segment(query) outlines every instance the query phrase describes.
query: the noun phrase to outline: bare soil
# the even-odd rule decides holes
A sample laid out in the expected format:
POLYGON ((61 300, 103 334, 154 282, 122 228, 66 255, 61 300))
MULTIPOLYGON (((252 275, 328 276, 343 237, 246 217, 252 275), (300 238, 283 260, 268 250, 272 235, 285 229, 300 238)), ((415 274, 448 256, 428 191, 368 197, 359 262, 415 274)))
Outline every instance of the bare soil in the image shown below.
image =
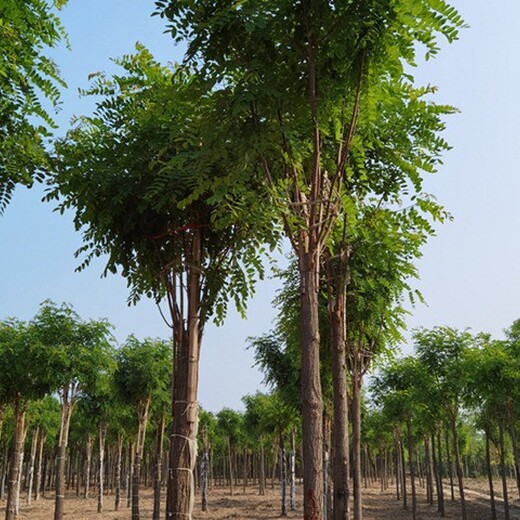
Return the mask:
MULTIPOLYGON (((256 488, 251 485, 245 494, 240 490, 230 497, 229 490, 217 487, 210 490, 208 511, 202 513, 198 499, 195 508, 194 520, 223 520, 227 519, 246 520, 270 520, 280 518, 280 494, 278 490, 267 489, 265 496, 259 496, 256 488)), ((402 510, 402 502, 397 501, 394 486, 382 492, 378 484, 373 484, 364 490, 364 520, 411 520, 411 512, 402 510)), ((97 513, 97 501, 94 497, 86 500, 69 493, 65 505, 65 519, 76 520, 129 520, 131 516, 130 509, 126 507, 126 497, 119 512, 114 511, 114 496, 108 495, 105 499, 105 507, 103 513, 97 513)), ((467 479, 468 520, 491 520, 487 482, 483 480, 467 479)), ((50 494, 29 506, 25 505, 25 497, 21 496, 19 520, 52 520, 54 508, 53 494, 50 494)), ((441 518, 435 506, 426 505, 425 490, 418 486, 418 520, 436 520, 441 518)), ((446 509, 446 519, 461 519, 460 506, 456 489, 455 496, 456 500, 452 501, 448 481, 445 485, 446 509)), ((146 488, 142 491, 141 508, 141 520, 150 520, 152 516, 152 492, 146 488)), ((509 487, 511 495, 512 519, 520 518, 520 506, 515 489, 514 482, 510 480, 509 487)), ((297 496, 297 512, 288 511, 287 519, 302 519, 301 496, 297 496)), ((504 519, 502 502, 497 501, 498 520, 504 519)), ((496 486, 497 495, 501 489, 498 480, 496 486)), ((5 504, 4 500, 1 504, 0 516, 5 504)))

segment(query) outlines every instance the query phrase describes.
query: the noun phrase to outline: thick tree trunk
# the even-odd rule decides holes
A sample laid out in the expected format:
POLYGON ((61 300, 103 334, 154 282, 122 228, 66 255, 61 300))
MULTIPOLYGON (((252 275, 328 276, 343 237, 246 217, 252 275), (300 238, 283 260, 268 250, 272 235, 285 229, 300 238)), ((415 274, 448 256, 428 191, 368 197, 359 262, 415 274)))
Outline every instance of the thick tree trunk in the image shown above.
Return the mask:
POLYGON ((103 511, 104 487, 104 480, 105 458, 105 446, 107 427, 105 424, 101 424, 99 430, 98 438, 99 442, 98 463, 98 475, 97 479, 98 489, 97 512, 100 513, 103 511))
POLYGON ((28 480, 26 501, 27 505, 31 505, 34 476, 34 469, 37 449, 39 436, 39 427, 33 428, 31 443, 30 459, 29 463, 28 472, 28 480))
POLYGON ((333 481, 334 492, 333 497, 333 520, 348 520, 349 516, 349 436, 347 382, 346 327, 346 308, 345 279, 340 275, 334 277, 334 268, 331 260, 327 260, 327 275, 329 280, 334 280, 328 290, 328 311, 331 330, 332 369, 333 381, 334 412, 333 481))
POLYGON ((164 439, 165 417, 164 412, 161 412, 160 420, 157 427, 154 463, 154 497, 153 516, 153 520, 160 520, 161 496, 162 470, 163 444, 164 439))
POLYGON ((301 375, 303 447, 304 466, 303 471, 304 501, 304 520, 323 520, 323 469, 322 456, 323 436, 322 432, 323 410, 323 404, 320 374, 320 341, 318 312, 319 270, 319 251, 311 249, 299 255, 301 305, 300 328, 301 358, 302 362, 301 375))
POLYGON ((170 446, 170 472, 168 484, 167 520, 191 520, 195 497, 194 469, 196 464, 197 449, 198 408, 197 397, 200 348, 203 325, 200 320, 201 296, 201 231, 195 228, 192 232, 190 251, 187 255, 189 262, 187 279, 187 334, 178 334, 175 349, 173 392, 173 423, 170 446))
POLYGON ((69 388, 67 385, 63 390, 61 412, 61 419, 56 466, 56 490, 55 503, 54 520, 62 520, 64 512, 65 488, 65 471, 70 424, 73 408, 73 404, 70 400, 69 395, 69 388))
POLYGON ((497 515, 495 497, 493 478, 492 471, 491 462, 490 447, 490 443, 489 426, 485 426, 485 445, 486 465, 490 496, 490 504, 491 510, 492 520, 497 520, 497 515))
POLYGON ((18 514, 17 507, 17 499, 19 495, 20 483, 20 468, 23 457, 23 450, 26 430, 25 423, 26 414, 24 405, 17 398, 14 408, 14 424, 15 422, 13 449, 11 459, 9 472, 8 491, 5 520, 14 520, 18 514))

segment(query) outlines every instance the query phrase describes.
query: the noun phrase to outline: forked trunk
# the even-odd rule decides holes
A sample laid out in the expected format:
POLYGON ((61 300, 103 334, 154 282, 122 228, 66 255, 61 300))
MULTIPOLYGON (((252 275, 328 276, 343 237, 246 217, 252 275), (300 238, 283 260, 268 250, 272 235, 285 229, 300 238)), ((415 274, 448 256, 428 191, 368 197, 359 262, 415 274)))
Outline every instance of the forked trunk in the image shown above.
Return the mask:
POLYGON ((177 328, 182 327, 182 334, 176 334, 173 385, 173 424, 170 445, 170 473, 168 483, 167 520, 191 520, 195 498, 195 490, 194 473, 197 455, 198 405, 197 401, 200 346, 202 331, 202 324, 200 320, 201 302, 201 279, 202 249, 200 229, 193 229, 187 259, 189 257, 186 289, 187 293, 187 330, 184 330, 184 324, 178 324, 177 328))

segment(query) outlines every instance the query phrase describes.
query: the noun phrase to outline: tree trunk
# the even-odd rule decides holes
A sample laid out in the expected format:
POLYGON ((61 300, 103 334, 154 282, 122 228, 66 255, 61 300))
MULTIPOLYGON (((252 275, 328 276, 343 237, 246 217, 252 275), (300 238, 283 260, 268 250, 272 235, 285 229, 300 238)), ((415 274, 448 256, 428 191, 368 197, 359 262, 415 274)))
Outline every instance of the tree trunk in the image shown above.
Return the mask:
POLYGON ((296 511, 296 483, 295 460, 295 432, 293 427, 291 430, 291 440, 290 463, 290 507, 291 511, 296 511))
POLYGON ((349 520, 349 441, 348 408, 347 381, 346 328, 346 310, 345 277, 340 274, 334 277, 334 268, 330 259, 327 262, 327 275, 329 280, 335 280, 334 287, 330 286, 328 292, 328 310, 331 335, 334 416, 333 479, 333 520, 349 520))
POLYGON ((31 504, 32 497, 32 493, 34 477, 34 469, 37 450, 39 435, 40 432, 39 427, 33 428, 31 443, 31 448, 29 465, 28 472, 28 481, 26 501, 27 505, 31 504))
POLYGON ((437 492, 438 504, 438 510, 441 514, 441 516, 445 517, 444 489, 443 484, 442 460, 442 456, 441 437, 440 432, 437 432, 437 451, 438 459, 436 460, 435 440, 435 436, 436 435, 432 434, 432 447, 433 459, 435 468, 437 492))
POLYGON ((25 407, 18 398, 15 402, 14 409, 14 422, 15 424, 13 448, 9 472, 8 491, 5 520, 14 520, 17 515, 17 497, 19 496, 20 480, 20 466, 23 459, 23 448, 25 437, 25 420, 26 416, 25 407))
POLYGON ((134 461, 135 453, 133 441, 129 441, 128 453, 128 457, 129 461, 127 471, 127 484, 126 488, 127 492, 127 507, 131 507, 132 495, 133 475, 134 465, 134 461))
POLYGON ((64 512, 65 488, 65 470, 67 453, 68 439, 70 427, 70 422, 73 409, 73 404, 69 398, 69 389, 68 385, 63 390, 61 412, 61 419, 56 466, 56 490, 55 503, 54 520, 62 520, 64 512))
POLYGON ((411 424, 411 419, 409 418, 406 420, 407 432, 408 453, 409 459, 409 464, 411 487, 412 509, 412 516, 413 520, 416 520, 417 516, 417 501, 416 492, 415 471, 415 467, 413 459, 413 444, 411 424))
POLYGON ((281 516, 287 516, 286 497, 286 487, 287 489, 286 474, 287 474, 285 445, 284 440, 284 436, 280 434, 280 444, 279 449, 280 463, 280 473, 281 495, 281 516))
POLYGON ((520 459, 517 438, 514 425, 514 420, 515 419, 511 418, 509 426, 509 433, 512 443, 513 452, 516 484, 519 497, 520 497, 520 459))
POLYGON ((99 450, 98 457, 99 455, 98 466, 98 491, 97 512, 100 513, 103 511, 104 487, 105 451, 105 444, 107 428, 106 424, 102 423, 99 429, 99 450))
MULTIPOLYGON (((361 377, 354 361, 352 368, 352 447, 353 485, 353 516, 354 520, 362 520, 362 477, 361 454, 361 377)), ((403 493, 404 497, 407 494, 403 493)))
POLYGON ((90 486, 90 476, 92 456, 93 442, 92 436, 89 434, 87 438, 86 445, 86 453, 85 470, 85 474, 84 479, 85 477, 84 488, 84 499, 88 499, 89 492, 90 486))
POLYGON ((143 457, 145 437, 150 403, 151 399, 149 397, 139 403, 137 412, 138 418, 138 433, 135 447, 132 482, 132 520, 140 520, 140 515, 139 500, 140 502, 139 488, 141 477, 141 466, 143 457))
POLYGON ((159 424, 157 427, 154 466, 154 497, 153 516, 153 520, 160 520, 161 491, 162 475, 162 471, 163 443, 164 439, 165 417, 164 410, 161 414, 159 424))
POLYGON ((203 325, 200 320, 201 296, 200 274, 201 270, 201 230, 193 229, 190 250, 187 256, 189 260, 186 289, 187 293, 187 334, 178 334, 175 349, 173 388, 173 424, 170 445, 170 473, 168 483, 167 520, 191 520, 195 497, 194 471, 196 462, 197 448, 198 407, 197 399, 200 348, 203 325))
POLYGON ((453 440, 456 471, 458 483, 461 506, 462 520, 467 520, 467 515, 464 489, 464 485, 462 469, 460 457, 460 453, 458 439, 458 435, 456 423, 456 418, 453 412, 450 417, 453 440))
POLYGON ((265 463, 265 458, 264 439, 260 439, 260 465, 259 488, 259 495, 265 495, 266 478, 265 463))
POLYGON ((502 483, 503 492, 504 508, 504 516, 505 520, 510 520, 509 499, 508 495, 506 470, 505 457, 504 434, 504 429, 502 424, 500 421, 499 426, 499 432, 500 454, 500 464, 502 483))
POLYGON ((486 462, 487 472, 489 487, 490 497, 490 501, 492 520, 497 520, 495 496, 491 462, 490 447, 490 443, 489 426, 486 425, 485 430, 485 448, 486 462))
POLYGON ((117 459, 116 463, 115 484, 115 511, 119 510, 121 499, 121 487, 122 465, 122 449, 123 443, 122 434, 118 432, 117 441, 117 459))
POLYGON ((46 432, 41 429, 39 437, 38 460, 36 472, 35 489, 35 501, 40 499, 42 483, 42 470, 43 462, 44 448, 46 441, 46 432))
POLYGON ((408 510, 407 497, 407 493, 406 470, 406 466, 405 461, 403 441, 402 439, 401 432, 398 432, 399 448, 400 453, 401 473, 401 484, 403 500, 403 509, 408 510))
POLYGON ((309 250, 300 253, 299 258, 301 306, 300 321, 301 373, 303 451, 304 520, 323 520, 323 473, 322 452, 323 440, 322 427, 323 404, 320 374, 320 341, 318 312, 319 270, 319 248, 308 246, 309 250))

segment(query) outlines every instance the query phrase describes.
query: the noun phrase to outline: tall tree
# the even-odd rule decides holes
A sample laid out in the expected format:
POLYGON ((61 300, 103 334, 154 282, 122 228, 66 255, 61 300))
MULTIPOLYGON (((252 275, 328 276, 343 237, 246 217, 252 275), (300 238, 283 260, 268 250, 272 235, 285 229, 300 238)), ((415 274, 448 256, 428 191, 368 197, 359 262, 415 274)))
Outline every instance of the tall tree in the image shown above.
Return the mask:
POLYGON ((118 61, 125 72, 112 78, 99 76, 87 94, 102 95, 93 116, 83 118, 56 147, 55 171, 48 181, 54 183, 49 198, 64 196, 60 208, 75 208, 75 225, 83 234, 85 244, 80 251, 88 254, 83 268, 93 256, 108 254, 107 272, 121 271, 133 289, 129 299, 134 302, 142 296, 154 297, 158 302, 166 295, 174 335, 173 418, 167 505, 168 518, 190 518, 193 502, 195 453, 198 409, 197 398, 199 357, 204 326, 212 316, 220 321, 224 318, 228 302, 232 300, 243 313, 246 299, 253 291, 255 273, 262 272, 260 258, 264 241, 275 243, 278 235, 271 225, 272 220, 266 192, 250 190, 253 174, 244 164, 232 139, 221 139, 222 134, 232 136, 236 130, 222 119, 219 96, 209 93, 207 84, 198 82, 182 67, 173 70, 160 66, 145 49, 139 48, 137 54, 118 61))
POLYGON ((262 165, 265 181, 272 191, 275 205, 297 256, 301 301, 301 337, 304 473, 304 519, 319 520, 323 517, 322 491, 322 418, 323 406, 320 381, 318 296, 321 256, 342 205, 342 183, 349 175, 347 167, 356 136, 364 85, 385 76, 402 77, 404 62, 413 63, 418 42, 424 44, 429 55, 438 52, 436 33, 442 33, 452 40, 462 22, 457 12, 443 1, 433 2, 425 0, 395 4, 391 1, 331 2, 249 0, 238 5, 230 0, 203 2, 160 0, 156 4, 161 15, 171 22, 171 29, 176 39, 188 42, 186 61, 196 67, 228 98, 229 116, 234 118, 241 133, 241 142, 248 141, 248 154, 262 165))
POLYGON ((43 0, 29 0, 21 2, 14 0, 4 0, 0 7, 0 90, 1 94, 0 107, 0 214, 10 200, 17 182, 30 186, 36 174, 48 165, 47 155, 44 147, 45 141, 54 125, 48 110, 44 106, 41 98, 46 98, 55 108, 59 101, 59 87, 65 85, 60 77, 57 65, 48 57, 47 51, 56 46, 66 38, 60 22, 54 11, 53 6, 61 7, 67 0, 57 0, 50 2, 43 0))

